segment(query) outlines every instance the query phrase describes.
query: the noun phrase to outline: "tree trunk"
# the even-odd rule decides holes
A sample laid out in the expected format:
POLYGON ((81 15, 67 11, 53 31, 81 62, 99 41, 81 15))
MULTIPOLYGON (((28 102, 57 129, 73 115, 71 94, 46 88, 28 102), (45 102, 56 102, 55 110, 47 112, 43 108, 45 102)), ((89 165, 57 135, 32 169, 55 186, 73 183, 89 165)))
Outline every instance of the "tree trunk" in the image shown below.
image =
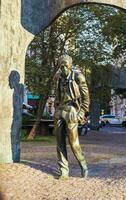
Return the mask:
POLYGON ((92 130, 99 130, 99 124, 100 110, 100 106, 99 93, 99 89, 101 89, 97 87, 98 83, 97 79, 96 81, 95 72, 95 68, 92 68, 91 73, 91 78, 90 89, 91 93, 90 98, 91 99, 90 106, 91 119, 89 120, 91 120, 90 124, 91 122, 90 126, 92 130))
POLYGON ((91 130, 99 130, 99 124, 100 110, 99 100, 94 98, 91 100, 90 113, 91 111, 91 124, 90 127, 91 125, 91 130))
POLYGON ((35 124, 34 123, 33 127, 30 132, 27 138, 27 140, 31 140, 34 139, 35 136, 37 132, 38 128, 40 124, 41 119, 44 109, 47 98, 47 95, 42 95, 44 96, 41 95, 38 108, 37 114, 37 118, 35 124))

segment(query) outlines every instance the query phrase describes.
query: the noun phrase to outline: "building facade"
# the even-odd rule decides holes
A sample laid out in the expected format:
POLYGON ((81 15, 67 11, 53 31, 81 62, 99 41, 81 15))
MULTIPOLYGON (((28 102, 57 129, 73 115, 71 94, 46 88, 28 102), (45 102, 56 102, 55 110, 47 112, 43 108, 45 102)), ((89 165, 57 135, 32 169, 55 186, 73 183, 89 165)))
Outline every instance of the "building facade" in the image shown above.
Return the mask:
POLYGON ((122 98, 121 96, 115 94, 114 90, 112 90, 111 93, 112 95, 110 105, 111 114, 114 115, 115 115, 122 118, 122 117, 126 116, 126 98, 122 98))

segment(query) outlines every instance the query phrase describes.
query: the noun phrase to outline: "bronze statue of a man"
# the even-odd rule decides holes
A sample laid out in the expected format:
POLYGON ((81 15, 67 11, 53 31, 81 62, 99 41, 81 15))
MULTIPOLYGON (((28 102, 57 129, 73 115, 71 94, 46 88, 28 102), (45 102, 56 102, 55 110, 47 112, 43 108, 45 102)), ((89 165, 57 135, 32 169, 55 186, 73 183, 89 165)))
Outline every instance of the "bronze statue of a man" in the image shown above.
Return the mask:
POLYGON ((72 67, 72 58, 67 55, 63 55, 58 59, 59 69, 56 75, 56 90, 55 109, 56 107, 55 116, 55 132, 57 140, 57 144, 58 162, 60 169, 61 174, 60 178, 65 178, 69 176, 69 171, 67 155, 66 142, 66 136, 67 134, 70 145, 75 157, 77 159, 81 169, 81 173, 82 177, 86 177, 88 174, 88 170, 86 162, 79 143, 78 132, 78 123, 82 123, 84 119, 85 112, 87 112, 89 108, 89 93, 85 78, 79 70, 73 70, 72 67))

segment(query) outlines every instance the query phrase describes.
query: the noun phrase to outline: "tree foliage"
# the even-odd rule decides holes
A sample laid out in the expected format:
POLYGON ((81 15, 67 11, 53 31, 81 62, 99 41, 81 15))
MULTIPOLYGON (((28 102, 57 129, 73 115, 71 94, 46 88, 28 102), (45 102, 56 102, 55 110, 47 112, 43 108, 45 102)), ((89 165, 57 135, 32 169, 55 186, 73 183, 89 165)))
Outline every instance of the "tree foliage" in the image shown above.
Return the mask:
POLYGON ((52 86, 53 77, 57 69, 57 60, 60 55, 64 53, 67 53, 72 56, 74 65, 79 65, 80 69, 85 73, 89 85, 92 99, 95 97, 101 100, 101 108, 104 103, 108 104, 108 101, 110 97, 110 84, 112 68, 115 59, 122 53, 124 53, 126 45, 126 14, 120 10, 111 6, 95 5, 91 5, 77 6, 69 9, 65 12, 48 28, 43 32, 37 35, 29 47, 26 59, 26 81, 30 88, 35 94, 39 94, 42 96, 48 96, 51 90, 52 86))

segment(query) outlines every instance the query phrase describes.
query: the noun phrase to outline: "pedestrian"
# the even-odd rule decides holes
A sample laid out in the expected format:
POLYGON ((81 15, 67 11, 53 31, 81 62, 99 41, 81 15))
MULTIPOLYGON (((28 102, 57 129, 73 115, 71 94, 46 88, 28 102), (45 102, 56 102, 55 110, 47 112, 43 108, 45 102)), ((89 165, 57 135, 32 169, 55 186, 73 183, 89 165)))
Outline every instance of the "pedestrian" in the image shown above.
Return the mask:
POLYGON ((55 132, 57 140, 57 148, 58 162, 61 174, 60 178, 64 179, 68 177, 69 175, 69 171, 67 154, 66 143, 66 134, 68 137, 68 139, 72 150, 74 155, 78 161, 79 164, 81 169, 81 173, 82 177, 86 177, 88 174, 88 170, 87 166, 86 161, 79 143, 78 132, 78 123, 82 123, 84 119, 83 117, 86 112, 88 111, 89 107, 89 93, 85 78, 82 73, 78 70, 73 70, 72 67, 72 59, 70 56, 66 55, 62 55, 58 60, 59 69, 55 76, 56 84, 56 90, 55 109, 56 109, 54 117, 54 122, 55 132))

